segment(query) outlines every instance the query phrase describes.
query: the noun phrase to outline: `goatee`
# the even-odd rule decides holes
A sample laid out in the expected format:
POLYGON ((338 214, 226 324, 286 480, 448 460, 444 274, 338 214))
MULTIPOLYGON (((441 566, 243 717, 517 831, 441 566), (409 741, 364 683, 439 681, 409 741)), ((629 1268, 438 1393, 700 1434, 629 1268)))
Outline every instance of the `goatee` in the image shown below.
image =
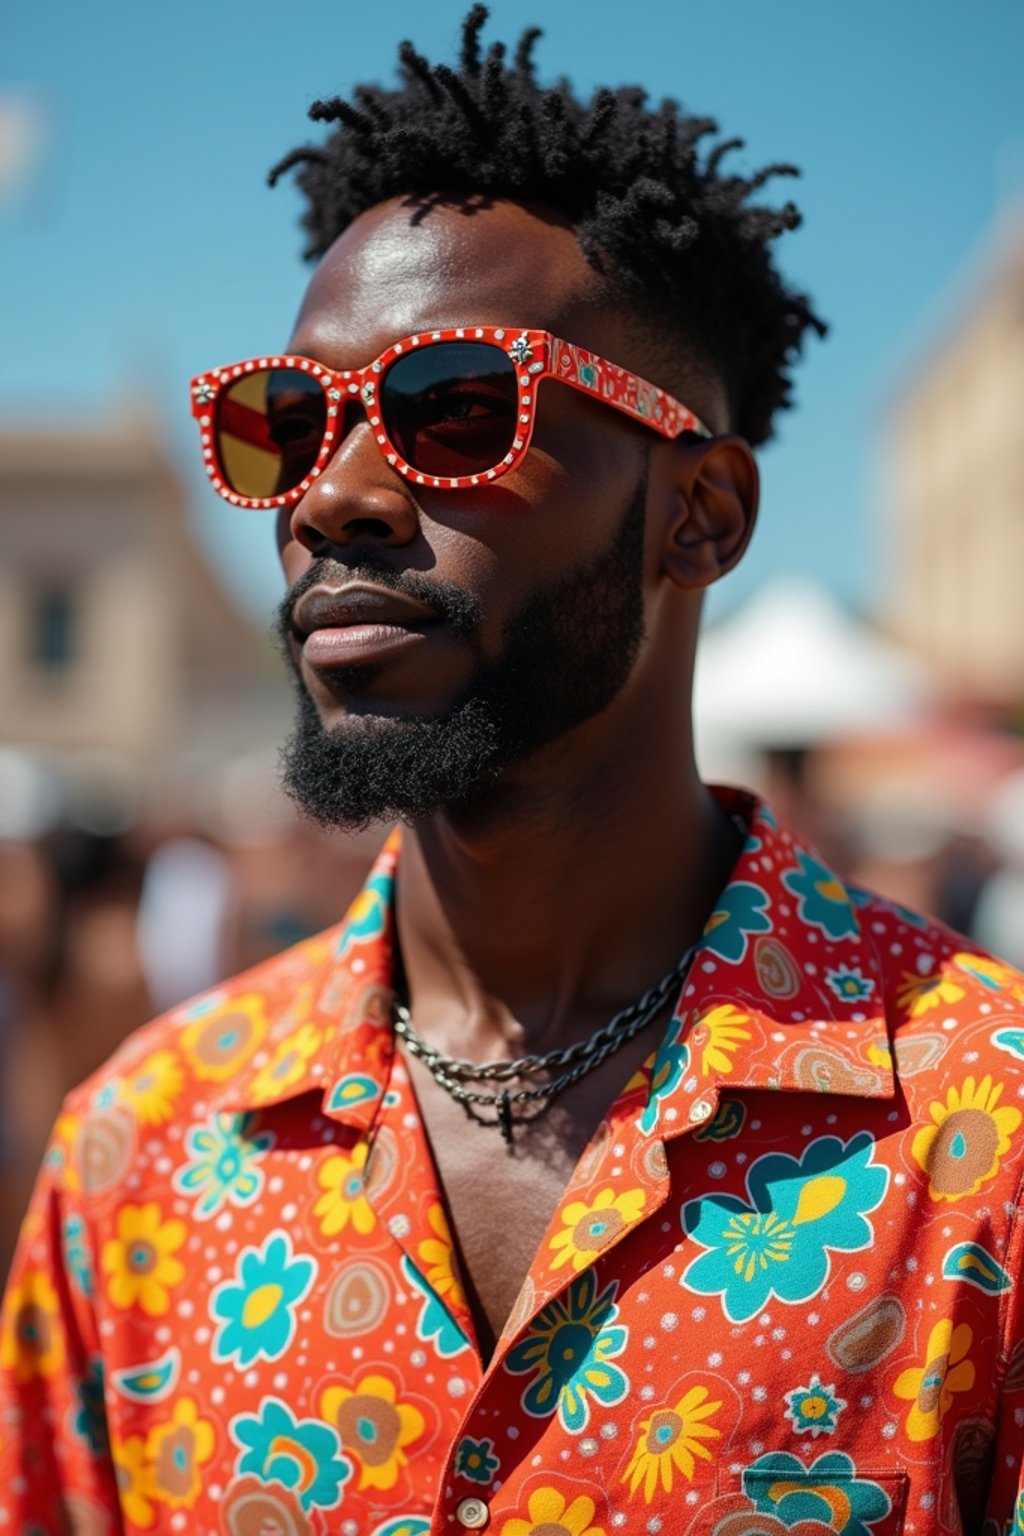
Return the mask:
POLYGON ((298 694, 295 728, 282 753, 283 786, 303 815, 325 828, 360 830, 380 820, 413 822, 477 797, 506 770, 606 708, 620 692, 631 672, 644 635, 642 589, 646 483, 640 483, 609 546, 594 559, 537 588, 504 625, 500 657, 492 663, 480 661, 460 699, 443 714, 423 718, 351 714, 337 727, 326 731, 289 645, 292 609, 304 591, 323 580, 366 580, 392 587, 428 604, 472 646, 481 619, 475 599, 453 584, 414 573, 396 573, 373 561, 356 567, 318 560, 292 589, 279 607, 274 630, 298 694))

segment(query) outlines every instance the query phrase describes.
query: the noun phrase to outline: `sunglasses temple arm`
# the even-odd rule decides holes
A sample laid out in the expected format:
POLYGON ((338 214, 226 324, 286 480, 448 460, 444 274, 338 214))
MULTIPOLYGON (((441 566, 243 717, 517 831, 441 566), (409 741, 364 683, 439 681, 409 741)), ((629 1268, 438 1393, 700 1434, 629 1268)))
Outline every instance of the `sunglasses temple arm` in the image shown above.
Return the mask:
POLYGON ((549 343, 547 374, 597 399, 672 440, 687 430, 707 439, 715 435, 689 408, 653 384, 585 349, 552 336, 549 343))

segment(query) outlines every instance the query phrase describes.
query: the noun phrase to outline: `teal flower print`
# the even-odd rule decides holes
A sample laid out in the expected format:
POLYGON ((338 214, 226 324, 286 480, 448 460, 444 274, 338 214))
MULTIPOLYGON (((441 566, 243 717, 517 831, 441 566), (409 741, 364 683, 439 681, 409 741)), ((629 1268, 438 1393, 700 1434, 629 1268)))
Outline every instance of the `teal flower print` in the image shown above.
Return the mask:
MULTIPOLYGON (((892 913, 909 926, 919 929, 927 929, 929 922, 927 916, 916 912, 893 901, 883 901, 882 905, 886 911, 892 913)), ((867 890, 852 883, 846 883, 846 891, 852 905, 859 910, 866 907, 879 904, 880 899, 877 893, 867 890)))
POLYGON ((590 1421, 589 1396, 605 1407, 622 1402, 630 1385, 624 1372, 610 1361, 625 1350, 629 1330, 615 1323, 617 1281, 598 1294, 594 1268, 588 1270, 542 1309, 530 1325, 526 1335, 508 1354, 503 1367, 512 1374, 531 1374, 533 1378, 521 1397, 522 1408, 533 1417, 546 1417, 557 1410, 561 1426, 570 1434, 579 1434, 590 1421))
POLYGON ((393 880, 390 874, 377 874, 370 878, 349 910, 348 921, 337 945, 337 958, 343 959, 356 944, 371 942, 377 939, 383 934, 387 924, 393 888, 393 880))
POLYGON ((885 1491, 875 1482, 857 1477, 854 1462, 842 1452, 826 1452, 807 1467, 797 1456, 783 1452, 771 1452, 760 1457, 742 1473, 743 1491, 758 1512, 775 1516, 784 1527, 790 1528, 803 1521, 814 1522, 835 1532, 835 1536, 872 1536, 871 1527, 891 1513, 891 1502, 885 1491))
POLYGON ((1014 1509, 1014 1516, 1010 1536, 1024 1536, 1024 1492, 1021 1492, 1017 1498, 1014 1509))
POLYGON ((787 871, 782 878, 783 885, 798 898, 798 915, 803 922, 821 930, 832 939, 858 935, 859 928, 853 905, 846 887, 824 863, 799 848, 795 853, 801 869, 787 871))
POLYGON ((416 1324, 416 1334, 421 1341, 430 1343, 440 1358, 448 1359, 470 1348, 470 1343, 462 1329, 445 1304, 409 1259, 404 1254, 400 1262, 402 1271, 410 1286, 425 1300, 416 1324))
POLYGON ((834 1386, 823 1386, 817 1373, 811 1375, 808 1387, 798 1387, 785 1394, 784 1399, 788 1406, 784 1417, 791 1421, 797 1434, 809 1434, 816 1439, 819 1435, 834 1432, 837 1426, 838 1417, 848 1404, 836 1395, 834 1386))
POLYGON ((200 1196, 193 1205, 193 1215, 200 1220, 209 1219, 228 1203, 239 1208, 252 1204, 262 1191, 264 1177, 257 1163, 273 1145, 273 1134, 266 1131, 254 1134, 252 1128, 258 1116, 252 1115, 214 1114, 206 1124, 190 1129, 185 1138, 185 1148, 191 1159, 174 1174, 173 1184, 180 1194, 200 1196))
POLYGON ((861 969, 845 966, 826 972, 826 983, 837 998, 848 1001, 860 1001, 868 999, 875 990, 874 980, 864 976, 861 969))
POLYGON ((879 1207, 888 1187, 889 1171, 871 1162, 874 1143, 869 1132, 859 1132, 847 1144, 832 1135, 812 1140, 799 1160, 787 1154, 771 1153, 756 1159, 747 1176, 748 1201, 716 1191, 687 1203, 681 1212, 684 1231, 706 1250, 686 1268, 680 1283, 697 1294, 721 1296, 724 1313, 733 1322, 743 1322, 760 1312, 771 1296, 788 1305, 811 1299, 826 1283, 830 1267, 829 1250, 855 1252, 870 1245, 874 1234, 865 1214, 879 1207))
POLYGON ((213 1341, 212 1354, 218 1363, 233 1359, 238 1366, 246 1366, 256 1359, 275 1360, 287 1351, 295 1332, 295 1310, 312 1286, 316 1271, 315 1261, 308 1257, 293 1257, 290 1236, 283 1232, 271 1233, 260 1249, 249 1247, 239 1256, 235 1280, 222 1283, 212 1294, 210 1308, 212 1317, 224 1320, 213 1341))
POLYGON ((771 903, 767 893, 758 886, 746 881, 734 881, 728 885, 719 899, 719 904, 708 920, 701 943, 701 950, 713 953, 725 960, 735 963, 741 961, 746 955, 749 936, 770 932, 773 925, 766 912, 771 903))
POLYGON ((374 1528, 370 1536, 428 1536, 430 1522, 428 1518, 420 1516, 400 1516, 395 1518, 389 1518, 382 1524, 374 1528))
POLYGON ((489 1484, 498 1472, 500 1465, 499 1458, 493 1454, 494 1448, 492 1440, 488 1438, 478 1441, 466 1436, 459 1443, 456 1450, 454 1466, 456 1474, 474 1482, 482 1484, 489 1484))
POLYGON ((87 1247, 84 1222, 80 1216, 73 1214, 67 1217, 63 1226, 62 1239, 65 1263, 75 1287, 84 1298, 91 1298, 94 1292, 95 1284, 92 1266, 87 1247))
POLYGON ((103 1363, 98 1357, 90 1361, 87 1374, 76 1382, 76 1393, 79 1405, 74 1416, 74 1430, 94 1455, 99 1456, 106 1452, 108 1445, 108 1431, 104 1397, 103 1363))
POLYGON ((682 1035, 686 1027, 686 1020, 676 1017, 671 1021, 654 1060, 651 1077, 648 1102, 640 1118, 640 1130, 649 1135, 657 1125, 663 1100, 672 1093, 687 1071, 690 1059, 689 1049, 682 1041, 682 1035))
POLYGON ((340 1438, 333 1427, 314 1419, 298 1420, 283 1402, 273 1397, 262 1400, 259 1415, 239 1415, 230 1424, 232 1439, 243 1449, 235 1467, 239 1475, 250 1473, 265 1482, 278 1482, 295 1493, 302 1509, 336 1507, 343 1500, 342 1484, 352 1476, 352 1463, 340 1453, 340 1438))

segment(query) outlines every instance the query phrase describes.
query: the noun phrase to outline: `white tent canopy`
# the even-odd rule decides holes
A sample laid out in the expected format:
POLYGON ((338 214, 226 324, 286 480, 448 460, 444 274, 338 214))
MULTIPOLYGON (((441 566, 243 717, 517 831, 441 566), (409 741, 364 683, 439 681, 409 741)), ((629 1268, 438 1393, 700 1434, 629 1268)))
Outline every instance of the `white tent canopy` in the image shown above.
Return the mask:
POLYGON ((857 732, 899 729, 918 721, 935 699, 936 690, 922 665, 847 612, 826 590, 805 577, 783 577, 769 582, 738 613, 704 631, 698 650, 695 686, 696 735, 698 743, 728 742, 754 748, 814 746, 836 736, 857 732))

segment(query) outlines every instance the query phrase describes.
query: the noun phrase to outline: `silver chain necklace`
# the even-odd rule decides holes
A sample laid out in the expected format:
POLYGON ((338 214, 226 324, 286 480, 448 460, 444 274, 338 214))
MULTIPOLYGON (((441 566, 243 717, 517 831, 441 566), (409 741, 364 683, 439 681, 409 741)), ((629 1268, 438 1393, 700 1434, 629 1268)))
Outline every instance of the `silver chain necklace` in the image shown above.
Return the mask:
POLYGON ((545 1105, 616 1052, 651 1022, 682 983, 696 951, 696 945, 690 947, 671 971, 639 999, 622 1010, 590 1037, 542 1055, 527 1055, 514 1060, 495 1060, 477 1063, 444 1055, 421 1038, 412 1025, 408 1007, 396 1002, 394 1029, 411 1054, 421 1060, 443 1090, 469 1110, 474 1106, 495 1110, 493 1120, 474 1115, 480 1124, 499 1126, 508 1148, 512 1150, 513 1104, 539 1103, 545 1105), (463 1086, 470 1082, 506 1082, 532 1077, 564 1066, 569 1069, 539 1087, 483 1092, 463 1086))

